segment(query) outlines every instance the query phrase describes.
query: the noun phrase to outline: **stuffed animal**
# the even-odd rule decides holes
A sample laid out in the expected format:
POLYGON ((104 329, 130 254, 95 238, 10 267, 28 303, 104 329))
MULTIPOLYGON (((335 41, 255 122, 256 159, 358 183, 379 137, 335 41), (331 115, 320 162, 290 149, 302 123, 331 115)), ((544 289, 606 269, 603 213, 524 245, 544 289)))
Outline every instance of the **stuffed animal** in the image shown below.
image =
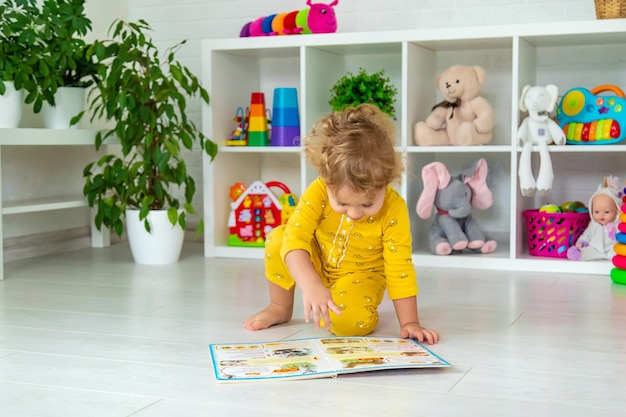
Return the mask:
POLYGON ((520 156, 518 173, 519 177, 521 194, 527 197, 537 194, 543 196, 548 194, 551 190, 554 177, 551 160, 547 146, 553 143, 557 145, 565 145, 566 139, 564 132, 549 116, 554 109, 558 98, 558 88, 552 84, 544 86, 525 86, 522 90, 519 101, 519 108, 523 111, 528 111, 529 115, 521 124, 517 133, 519 144, 523 147, 520 156), (536 181, 533 175, 531 165, 532 146, 538 146, 540 157, 540 167, 536 181))
POLYGON ((429 218, 433 212, 433 206, 436 212, 429 234, 429 246, 432 253, 439 255, 448 255, 455 251, 470 249, 477 253, 492 253, 498 245, 495 240, 487 240, 472 214, 472 209, 487 209, 493 204, 492 194, 486 183, 488 167, 486 160, 481 158, 469 169, 454 177, 451 176, 446 166, 440 162, 433 162, 423 167, 422 174, 424 188, 417 202, 416 211, 420 218, 425 219, 429 218))
POLYGON ((313 4, 311 0, 307 0, 306 4, 310 8, 284 13, 279 13, 261 17, 244 25, 240 32, 240 37, 275 35, 288 35, 301 34, 324 33, 334 33, 337 29, 337 23, 334 9, 333 7, 338 4, 338 0, 334 0, 332 3, 328 4, 319 3, 313 4))
POLYGON ((493 109, 489 102, 478 94, 487 74, 481 66, 468 66, 456 65, 449 68, 437 76, 436 83, 440 93, 443 97, 443 101, 433 107, 430 114, 424 122, 418 122, 414 128, 414 140, 417 145, 426 146, 457 145, 462 146, 487 144, 491 141, 494 122, 493 109))

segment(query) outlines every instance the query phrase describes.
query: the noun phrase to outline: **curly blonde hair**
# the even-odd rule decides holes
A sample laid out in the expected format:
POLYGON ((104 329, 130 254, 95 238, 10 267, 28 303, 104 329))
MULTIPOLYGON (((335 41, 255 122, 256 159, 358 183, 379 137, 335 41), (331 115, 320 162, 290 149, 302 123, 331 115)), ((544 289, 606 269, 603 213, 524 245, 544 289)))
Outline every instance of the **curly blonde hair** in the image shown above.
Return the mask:
POLYGON ((355 191, 365 193, 369 196, 373 196, 388 185, 400 182, 404 167, 401 157, 394 149, 396 129, 392 119, 375 105, 363 104, 331 114, 317 121, 309 135, 304 138, 304 156, 317 170, 331 191, 336 192, 341 186, 347 186, 355 191))

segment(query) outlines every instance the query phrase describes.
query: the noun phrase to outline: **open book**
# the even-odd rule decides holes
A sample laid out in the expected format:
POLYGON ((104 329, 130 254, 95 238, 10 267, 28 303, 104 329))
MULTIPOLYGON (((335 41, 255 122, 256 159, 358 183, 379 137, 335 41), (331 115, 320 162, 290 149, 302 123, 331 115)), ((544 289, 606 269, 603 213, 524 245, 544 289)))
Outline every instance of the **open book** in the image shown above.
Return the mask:
POLYGON ((365 337, 329 337, 296 339, 262 343, 210 344, 210 351, 217 382, 220 383, 293 378, 312 378, 333 377, 341 374, 389 369, 440 367, 451 365, 415 340, 392 337, 367 336, 365 337))

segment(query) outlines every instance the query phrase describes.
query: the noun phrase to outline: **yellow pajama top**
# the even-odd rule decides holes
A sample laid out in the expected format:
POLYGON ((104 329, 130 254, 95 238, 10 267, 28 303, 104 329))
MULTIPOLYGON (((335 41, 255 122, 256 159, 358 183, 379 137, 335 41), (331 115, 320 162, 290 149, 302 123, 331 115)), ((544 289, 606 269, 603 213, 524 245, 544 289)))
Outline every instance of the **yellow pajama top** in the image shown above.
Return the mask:
POLYGON ((418 293, 416 274, 412 260, 412 240, 408 210, 405 200, 390 186, 388 186, 382 208, 377 214, 354 221, 347 216, 335 212, 330 206, 326 185, 323 179, 317 178, 307 188, 302 195, 294 212, 287 223, 280 253, 283 260, 288 252, 299 249, 312 253, 311 244, 314 238, 319 247, 324 272, 331 282, 345 275, 345 271, 377 273, 384 275, 389 296, 392 300, 414 296, 418 293))

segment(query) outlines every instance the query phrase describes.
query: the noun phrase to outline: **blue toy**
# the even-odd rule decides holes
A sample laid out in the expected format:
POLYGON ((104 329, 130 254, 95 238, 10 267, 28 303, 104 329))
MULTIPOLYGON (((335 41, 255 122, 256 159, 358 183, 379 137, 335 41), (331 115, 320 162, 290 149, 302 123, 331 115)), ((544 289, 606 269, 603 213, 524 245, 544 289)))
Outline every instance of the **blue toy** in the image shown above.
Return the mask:
POLYGON ((574 88, 566 92, 559 103, 556 116, 559 124, 566 135, 567 144, 586 145, 600 145, 617 143, 626 138, 626 101, 624 93, 619 87, 607 84, 596 87, 590 90, 583 88, 574 88), (611 90, 615 96, 606 95, 602 96, 597 94, 611 90))

